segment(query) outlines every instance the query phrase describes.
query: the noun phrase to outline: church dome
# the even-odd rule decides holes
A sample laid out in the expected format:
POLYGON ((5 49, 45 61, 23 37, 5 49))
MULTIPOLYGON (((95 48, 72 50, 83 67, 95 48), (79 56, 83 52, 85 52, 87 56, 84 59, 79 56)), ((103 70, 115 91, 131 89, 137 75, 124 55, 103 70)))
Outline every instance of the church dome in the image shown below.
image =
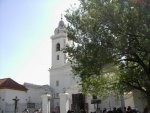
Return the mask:
POLYGON ((58 28, 64 28, 65 26, 64 21, 61 19, 59 23, 58 28))
POLYGON ((59 33, 59 29, 57 27, 54 32, 54 34, 58 34, 59 33))
POLYGON ((64 21, 63 21, 61 17, 61 21, 60 19, 58 26, 54 31, 54 33, 55 35, 61 33, 66 33, 64 21))

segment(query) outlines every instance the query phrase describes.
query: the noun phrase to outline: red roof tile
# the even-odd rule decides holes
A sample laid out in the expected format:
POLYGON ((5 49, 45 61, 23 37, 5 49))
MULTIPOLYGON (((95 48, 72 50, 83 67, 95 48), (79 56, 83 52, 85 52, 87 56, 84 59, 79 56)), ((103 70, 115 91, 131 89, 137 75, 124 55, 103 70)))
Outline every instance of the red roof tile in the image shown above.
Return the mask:
POLYGON ((0 79, 0 89, 10 89, 23 91, 27 91, 27 88, 24 86, 16 82, 10 78, 3 78, 5 79, 0 79))

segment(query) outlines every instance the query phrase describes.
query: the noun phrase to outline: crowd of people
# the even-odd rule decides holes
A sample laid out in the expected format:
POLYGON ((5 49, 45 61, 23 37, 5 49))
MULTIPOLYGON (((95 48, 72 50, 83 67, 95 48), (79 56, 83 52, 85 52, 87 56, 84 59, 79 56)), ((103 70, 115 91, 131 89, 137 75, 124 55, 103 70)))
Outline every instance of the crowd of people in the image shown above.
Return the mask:
MULTIPOLYGON (((142 112, 137 111, 139 110, 133 109, 129 106, 126 108, 125 106, 124 109, 120 108, 118 108, 114 107, 113 110, 108 110, 105 108, 104 107, 103 111, 99 109, 94 112, 91 113, 140 113, 142 112)), ((142 113, 150 113, 150 109, 147 108, 149 107, 145 107, 144 111, 142 113)))
MULTIPOLYGON (((137 113, 138 111, 134 109, 130 109, 132 108, 129 106, 126 108, 125 106, 124 109, 120 108, 118 108, 114 107, 113 110, 108 110, 107 112, 107 109, 104 109, 102 113, 137 113)), ((96 113, 98 113, 97 111, 96 113)))
MULTIPOLYGON (((94 112, 90 112, 93 113, 140 113, 142 112, 137 111, 139 110, 133 109, 129 106, 126 108, 125 106, 122 110, 122 108, 118 108, 114 107, 113 110, 108 110, 105 108, 102 110, 98 109, 94 112)), ((150 113, 150 109, 147 108, 149 107, 145 107, 144 111, 142 113, 149 113, 150 113)), ((81 109, 79 112, 80 113, 86 113, 86 111, 81 109)), ((74 111, 70 110, 69 109, 67 113, 76 113, 74 111)))
MULTIPOLYGON (((140 112, 135 109, 132 109, 129 105, 126 109, 126 107, 123 108, 125 109, 119 108, 114 107, 113 110, 108 110, 105 108, 102 110, 98 109, 94 112, 90 112, 93 113, 140 113, 140 112)), ((147 107, 145 107, 144 111, 142 113, 150 113, 150 109, 147 107)), ((35 110, 34 113, 41 113, 41 109, 37 109, 39 110, 35 110)), ((86 113, 86 111, 82 109, 78 112, 81 113, 86 113)), ((21 113, 29 113, 28 109, 26 109, 21 113)), ((68 110, 67 113, 76 113, 74 111, 70 110, 68 110)))

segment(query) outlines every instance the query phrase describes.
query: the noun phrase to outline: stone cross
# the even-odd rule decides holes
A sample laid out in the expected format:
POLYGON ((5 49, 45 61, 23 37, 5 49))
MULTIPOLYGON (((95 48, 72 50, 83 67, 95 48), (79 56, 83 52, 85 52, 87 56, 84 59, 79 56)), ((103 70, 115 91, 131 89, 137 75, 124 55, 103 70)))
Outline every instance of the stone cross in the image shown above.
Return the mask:
POLYGON ((16 113, 17 109, 17 104, 19 100, 17 97, 17 96, 13 99, 11 100, 14 100, 15 104, 15 106, 14 113, 16 113))

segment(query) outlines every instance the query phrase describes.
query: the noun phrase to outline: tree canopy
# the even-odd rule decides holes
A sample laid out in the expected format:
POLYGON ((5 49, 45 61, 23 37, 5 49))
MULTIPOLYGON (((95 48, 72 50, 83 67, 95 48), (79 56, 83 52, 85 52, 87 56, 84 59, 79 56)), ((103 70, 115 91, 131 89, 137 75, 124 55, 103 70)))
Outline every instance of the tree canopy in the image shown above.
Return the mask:
POLYGON ((150 3, 146 2, 139 3, 132 0, 80 0, 80 5, 78 8, 74 8, 68 9, 67 13, 65 16, 69 23, 67 27, 68 33, 68 38, 73 41, 73 46, 67 46, 65 49, 69 56, 68 58, 72 64, 72 70, 75 76, 80 76, 81 80, 82 91, 86 93, 100 95, 108 91, 114 90, 118 90, 129 91, 135 89, 142 91, 149 99, 150 97, 150 3))

